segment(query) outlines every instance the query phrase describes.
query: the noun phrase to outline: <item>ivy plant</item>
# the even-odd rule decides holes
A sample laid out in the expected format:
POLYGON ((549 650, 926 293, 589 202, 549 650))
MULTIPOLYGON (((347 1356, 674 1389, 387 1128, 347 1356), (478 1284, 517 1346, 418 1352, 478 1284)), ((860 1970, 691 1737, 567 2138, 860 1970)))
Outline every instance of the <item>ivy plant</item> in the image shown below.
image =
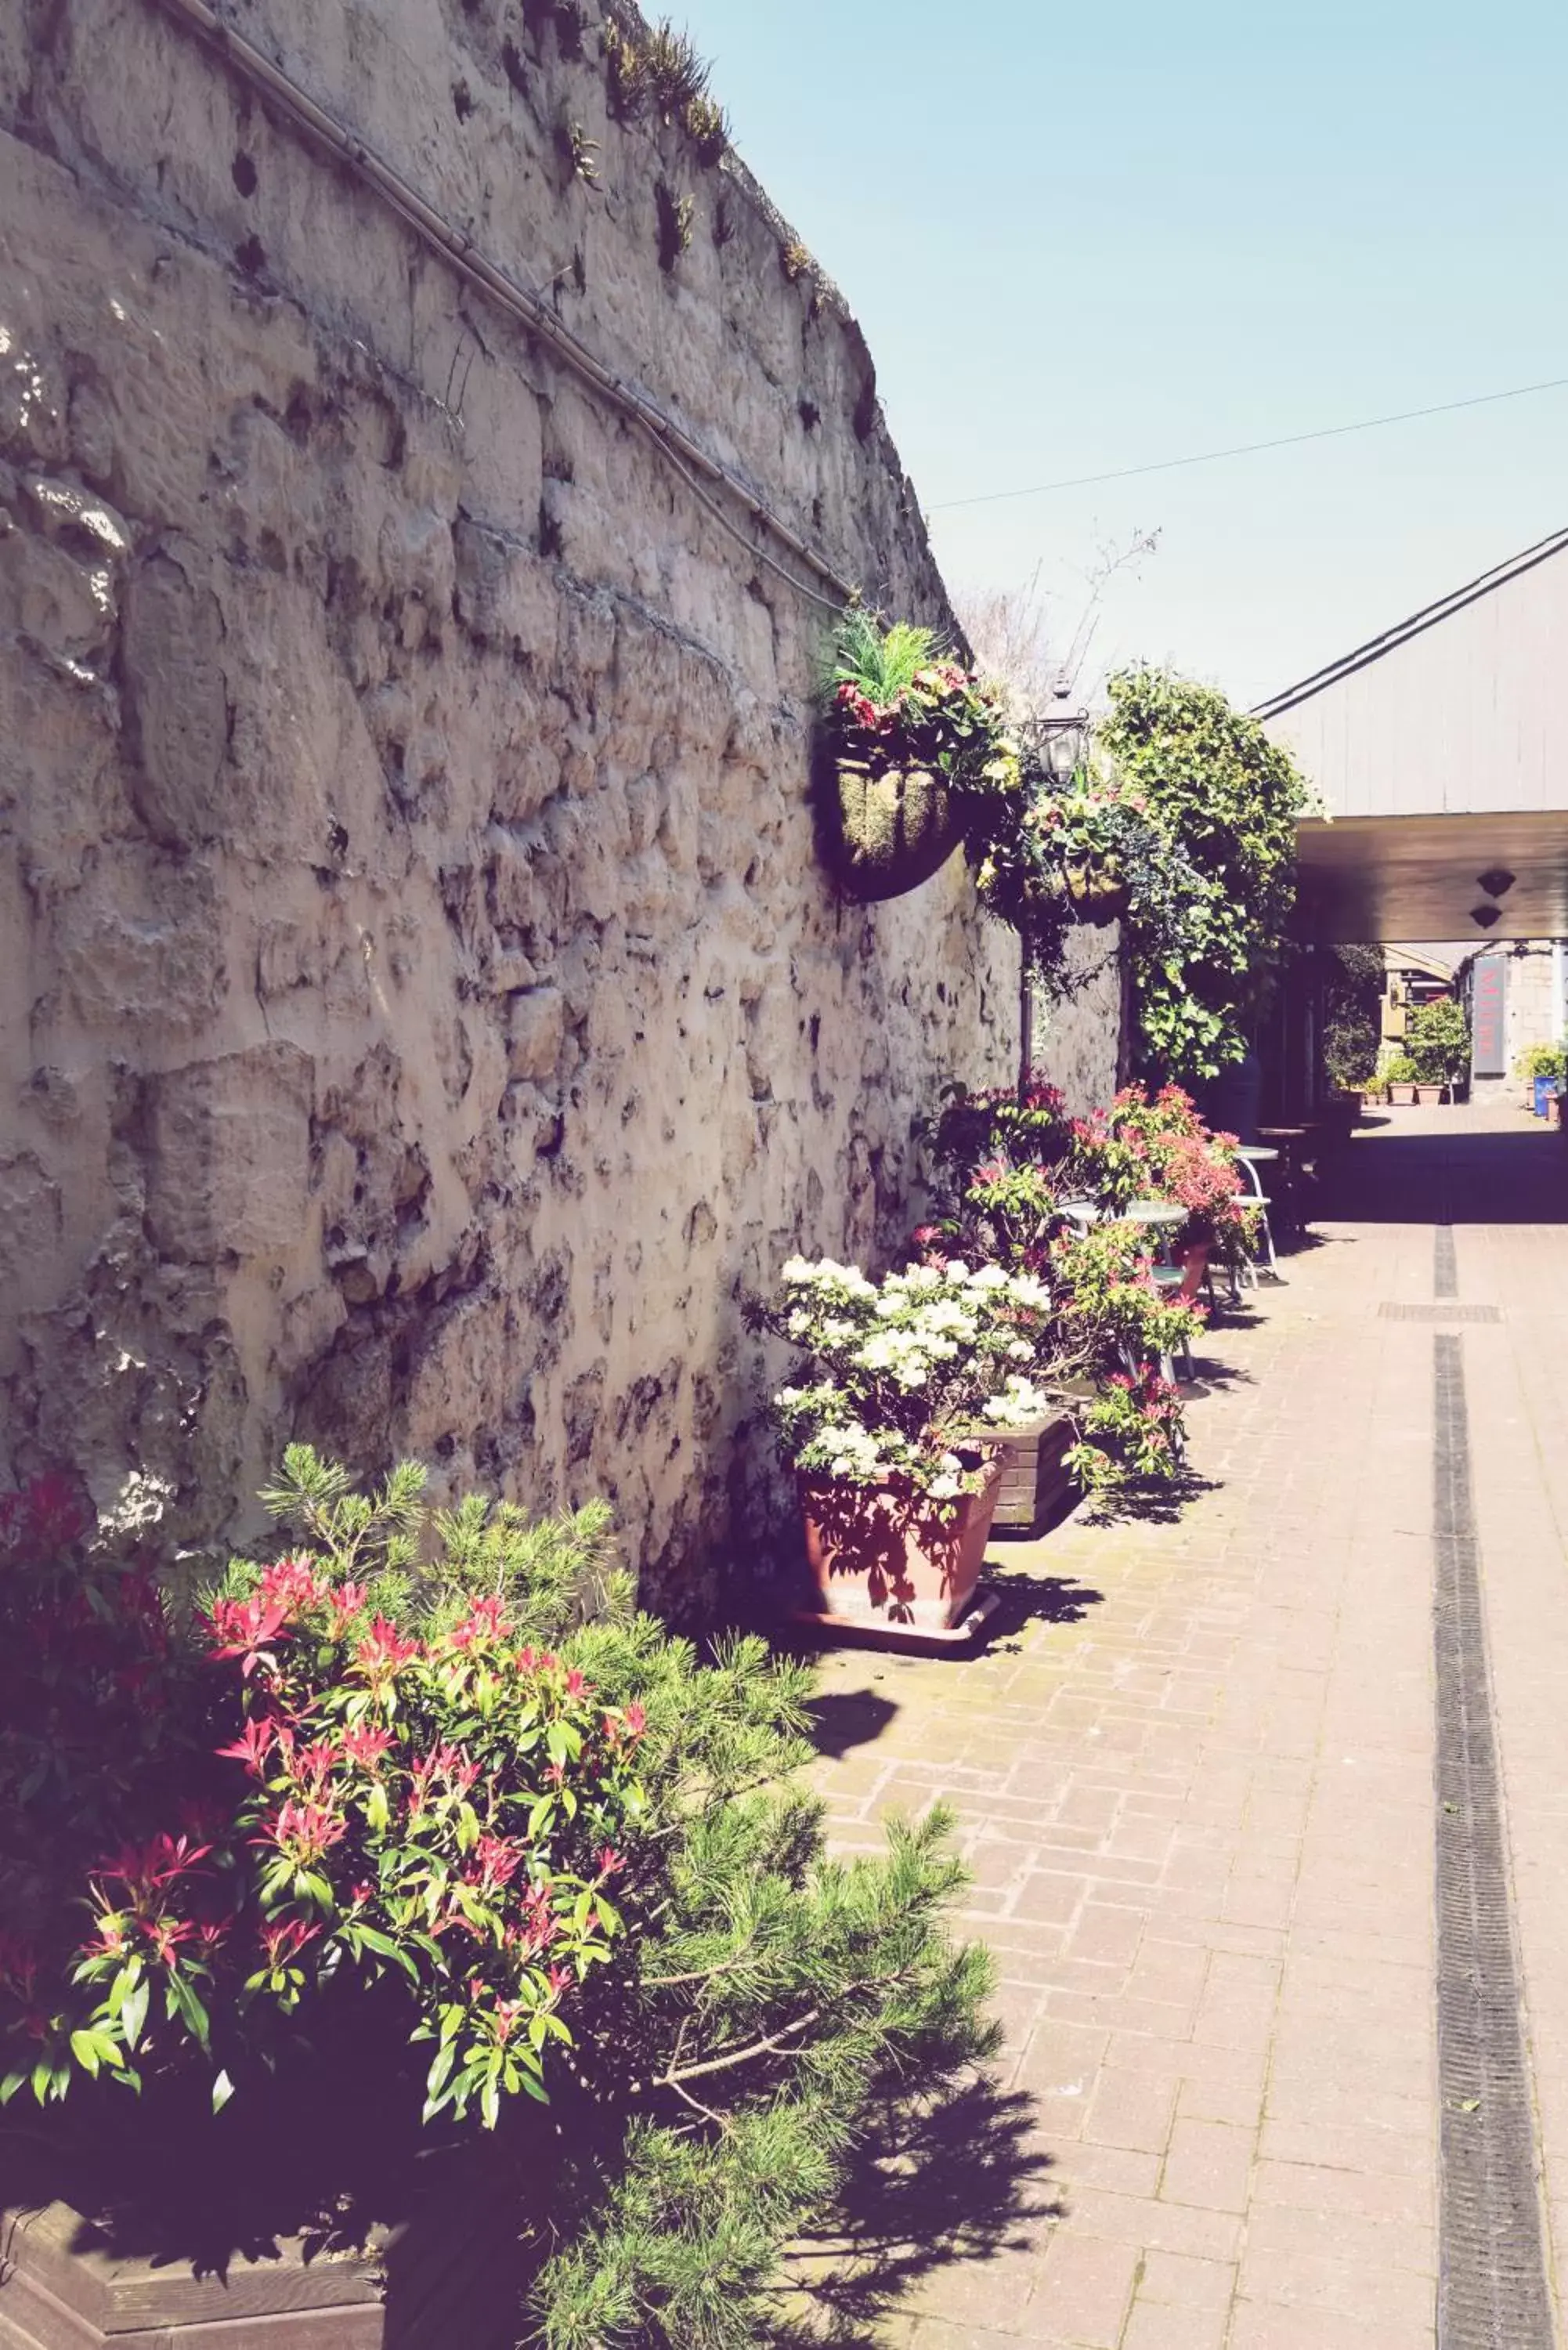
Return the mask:
POLYGON ((1316 803, 1291 757, 1217 689, 1153 668, 1134 668, 1109 681, 1110 712, 1096 729, 1096 747, 1191 871, 1178 931, 1164 920, 1152 936, 1134 895, 1125 935, 1137 990, 1139 1058, 1145 1069, 1186 1083, 1211 1078, 1247 1050, 1246 1021, 1282 952, 1294 894, 1296 825, 1316 803))

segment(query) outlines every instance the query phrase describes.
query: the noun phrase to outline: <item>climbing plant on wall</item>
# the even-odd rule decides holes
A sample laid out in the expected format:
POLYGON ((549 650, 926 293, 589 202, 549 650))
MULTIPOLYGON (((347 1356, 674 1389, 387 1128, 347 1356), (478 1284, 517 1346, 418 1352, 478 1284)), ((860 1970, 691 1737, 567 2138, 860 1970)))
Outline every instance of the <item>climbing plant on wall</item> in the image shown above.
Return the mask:
POLYGON ((1110 712, 1096 729, 1096 746, 1128 789, 1137 792, 1152 823, 1194 870, 1178 931, 1164 924, 1157 940, 1140 924, 1135 895, 1124 936, 1136 989, 1138 1060, 1145 1069, 1186 1083, 1212 1077, 1247 1050, 1246 1020, 1281 953, 1294 892, 1296 824, 1314 805, 1309 787, 1286 753, 1270 741, 1258 723, 1234 708, 1219 690, 1155 669, 1135 668, 1109 681, 1110 712))

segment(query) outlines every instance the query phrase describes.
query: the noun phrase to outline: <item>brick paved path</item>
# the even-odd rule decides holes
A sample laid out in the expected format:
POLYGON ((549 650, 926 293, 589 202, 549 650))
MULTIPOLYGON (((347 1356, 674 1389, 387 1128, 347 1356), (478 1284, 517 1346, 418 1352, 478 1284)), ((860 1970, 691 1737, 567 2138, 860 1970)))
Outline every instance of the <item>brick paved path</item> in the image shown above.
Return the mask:
POLYGON ((1547 2211, 1568 2264, 1568 1141, 1510 1113, 1406 1112, 1353 1145, 1327 1220, 1246 1326, 1218 1328, 1203 1350, 1213 1381, 1192 1412, 1194 1466, 1214 1482, 1169 1523, 1068 1524, 1037 1545, 994 1544, 992 1565, 1026 1584, 1027 1618, 967 1663, 838 1652, 826 1661, 825 1721, 843 1754, 822 1768, 840 1846, 872 1843, 878 1814, 950 1799, 975 1877, 967 1919, 998 1954, 1007 2040, 1002 2078, 1035 2101, 1031 2143, 1050 2158, 1033 2199, 1060 2210, 1022 2222, 996 2251, 934 2270, 886 2338, 916 2350, 1075 2345, 1075 2350, 1431 2350, 1439 2251, 1434 2005, 1433 1325, 1378 1312, 1434 1300, 1434 1222, 1450 1215, 1459 1301, 1502 1308, 1499 1321, 1462 1327, 1475 1492, 1547 2211))

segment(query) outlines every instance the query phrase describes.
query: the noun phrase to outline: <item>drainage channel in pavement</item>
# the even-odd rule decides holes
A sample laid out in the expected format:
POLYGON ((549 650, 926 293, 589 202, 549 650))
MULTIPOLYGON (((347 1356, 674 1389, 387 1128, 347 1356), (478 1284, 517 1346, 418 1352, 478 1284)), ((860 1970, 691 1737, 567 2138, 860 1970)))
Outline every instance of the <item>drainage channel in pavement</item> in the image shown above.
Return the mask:
POLYGON ((1457 1257, 1453 1230, 1450 1222, 1445 1218, 1436 1228, 1434 1248, 1434 1296, 1440 1300, 1457 1299, 1459 1293, 1457 1257))
POLYGON ((1377 1311, 1381 1318, 1411 1322, 1449 1325, 1457 1323, 1496 1324, 1503 1318, 1497 1305, 1487 1304, 1437 1304, 1390 1302, 1380 1302, 1377 1311))
MULTIPOLYGON (((1552 2350, 1554 2336, 1539 2200, 1532 2104, 1525 2046, 1473 1500, 1462 1336, 1442 1331, 1434 1336, 1434 1488, 1438 2089, 1441 2106, 1438 2350, 1552 2350)), ((1438 1298, 1456 1299, 1459 1287, 1452 1231, 1438 1228, 1433 1281, 1438 1298)), ((1498 1319, 1497 1311, 1449 1305, 1429 1309, 1434 1320, 1498 1319)))

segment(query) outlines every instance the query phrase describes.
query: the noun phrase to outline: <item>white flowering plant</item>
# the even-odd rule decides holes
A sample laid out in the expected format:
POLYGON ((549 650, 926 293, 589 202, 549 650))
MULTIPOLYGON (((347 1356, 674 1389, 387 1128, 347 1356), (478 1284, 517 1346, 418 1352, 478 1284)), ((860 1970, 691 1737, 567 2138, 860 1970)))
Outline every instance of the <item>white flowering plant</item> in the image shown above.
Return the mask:
POLYGON ((795 1257, 784 1265, 776 1299, 751 1306, 752 1324, 784 1337, 799 1351, 791 1378, 772 1399, 784 1456, 796 1471, 867 1486, 905 1482, 932 1503, 950 1505, 984 1482, 987 1434, 1001 1438, 1052 1409, 1059 1341, 1053 1294, 1047 1284, 1030 1272, 959 1261, 917 1265, 874 1283, 857 1267, 795 1257))

